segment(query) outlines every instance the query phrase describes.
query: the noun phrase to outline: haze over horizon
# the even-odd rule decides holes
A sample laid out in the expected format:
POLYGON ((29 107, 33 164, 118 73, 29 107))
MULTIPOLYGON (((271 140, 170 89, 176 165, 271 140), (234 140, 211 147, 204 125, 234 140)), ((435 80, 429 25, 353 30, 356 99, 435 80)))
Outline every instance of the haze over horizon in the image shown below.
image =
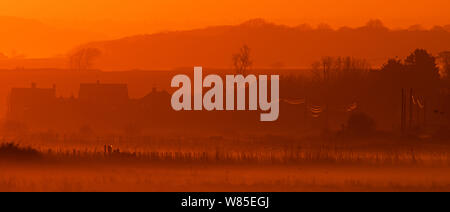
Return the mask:
MULTIPOLYGON (((81 0, 68 0, 63 2, 54 0, 42 0, 38 2, 31 0, 5 0, 0 2, 0 17, 13 17, 43 25, 60 33, 67 41, 45 49, 41 47, 37 50, 17 47, 16 49, 3 45, 6 41, 0 43, 0 52, 9 55, 19 54, 29 57, 49 57, 66 53, 67 49, 83 43, 98 40, 117 39, 138 34, 150 34, 163 31, 188 30, 220 25, 236 25, 251 19, 260 18, 278 24, 290 26, 295 26, 306 23, 315 26, 325 23, 335 28, 344 26, 355 27, 362 26, 371 19, 379 19, 390 29, 407 28, 412 25, 420 25, 426 28, 430 28, 436 25, 450 25, 450 16, 447 11, 450 6, 450 2, 445 0, 429 0, 424 8, 423 1, 415 0, 378 1, 372 0, 357 2, 346 0, 337 2, 330 0, 321 0, 313 2, 282 0, 275 2, 266 0, 258 1, 249 0, 244 2, 235 0, 227 1, 220 0, 212 2, 204 0, 191 1, 183 0, 152 1, 138 0, 131 0, 126 4, 118 0, 97 0, 93 1, 81 0)), ((10 39, 7 43, 16 43, 21 40, 0 35, 0 39, 10 39)), ((42 35, 40 39, 45 39, 47 35, 42 35)))

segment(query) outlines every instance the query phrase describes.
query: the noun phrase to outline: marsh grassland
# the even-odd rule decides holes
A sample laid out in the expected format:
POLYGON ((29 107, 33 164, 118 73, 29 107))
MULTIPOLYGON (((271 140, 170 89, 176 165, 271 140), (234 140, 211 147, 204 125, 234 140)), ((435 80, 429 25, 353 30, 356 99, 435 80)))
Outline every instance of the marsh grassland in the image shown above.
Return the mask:
POLYGON ((111 153, 104 150, 103 140, 80 142, 41 142, 37 137, 33 142, 24 138, 15 143, 4 143, 0 149, 0 191, 450 191, 450 160, 447 144, 419 141, 391 141, 377 139, 348 141, 311 139, 293 139, 277 136, 263 136, 261 137, 235 138, 216 137, 198 138, 141 138, 121 143, 116 139, 111 153))

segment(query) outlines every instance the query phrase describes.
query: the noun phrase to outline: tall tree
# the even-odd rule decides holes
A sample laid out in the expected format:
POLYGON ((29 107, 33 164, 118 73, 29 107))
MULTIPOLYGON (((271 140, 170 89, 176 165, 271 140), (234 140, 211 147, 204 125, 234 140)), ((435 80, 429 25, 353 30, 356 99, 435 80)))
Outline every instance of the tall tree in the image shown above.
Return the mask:
POLYGON ((437 85, 440 78, 439 69, 436 63, 436 58, 429 53, 423 49, 416 49, 413 53, 406 58, 405 62, 405 66, 408 73, 410 79, 411 87, 414 87, 424 91, 430 91, 437 85))
POLYGON ((436 58, 423 49, 416 49, 413 53, 406 58, 405 63, 406 66, 408 70, 416 73, 422 76, 423 77, 429 77, 434 79, 438 79, 439 77, 439 69, 436 63, 436 58))

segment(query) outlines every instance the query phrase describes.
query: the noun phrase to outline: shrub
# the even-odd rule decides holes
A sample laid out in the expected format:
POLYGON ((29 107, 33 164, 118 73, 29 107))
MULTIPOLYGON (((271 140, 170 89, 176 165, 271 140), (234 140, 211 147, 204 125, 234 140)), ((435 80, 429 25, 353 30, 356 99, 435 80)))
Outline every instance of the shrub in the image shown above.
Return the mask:
POLYGON ((374 120, 368 115, 364 113, 358 112, 359 113, 354 113, 350 116, 347 125, 348 123, 348 129, 349 133, 356 135, 368 135, 372 134, 375 130, 376 125, 374 120))
POLYGON ((39 158, 41 157, 41 153, 34 149, 29 147, 25 148, 20 147, 16 144, 12 143, 5 143, 0 145, 0 159, 10 159, 14 160, 14 159, 18 160, 29 159, 34 159, 39 158))

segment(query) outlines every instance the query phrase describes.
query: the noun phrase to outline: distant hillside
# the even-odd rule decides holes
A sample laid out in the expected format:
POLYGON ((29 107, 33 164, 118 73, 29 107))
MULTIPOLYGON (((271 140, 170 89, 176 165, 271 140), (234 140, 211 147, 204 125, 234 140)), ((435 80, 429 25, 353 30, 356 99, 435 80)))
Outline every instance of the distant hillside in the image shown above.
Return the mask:
POLYGON ((148 69, 168 69, 180 67, 191 67, 195 65, 201 65, 206 67, 225 68, 232 68, 231 55, 238 51, 243 44, 247 44, 252 50, 254 66, 259 68, 278 67, 310 67, 312 62, 324 56, 352 56, 366 58, 374 65, 379 65, 385 62, 388 57, 404 57, 417 48, 425 48, 435 54, 441 51, 450 49, 450 26, 438 27, 428 30, 424 30, 417 26, 402 30, 392 30, 387 28, 379 21, 370 21, 367 25, 357 28, 344 27, 336 30, 331 29, 325 25, 315 28, 304 25, 293 27, 272 24, 258 19, 249 21, 237 26, 219 26, 187 31, 168 32, 149 35, 141 35, 115 40, 90 43, 85 46, 100 48, 102 55, 96 63, 96 68, 109 70, 148 69))

